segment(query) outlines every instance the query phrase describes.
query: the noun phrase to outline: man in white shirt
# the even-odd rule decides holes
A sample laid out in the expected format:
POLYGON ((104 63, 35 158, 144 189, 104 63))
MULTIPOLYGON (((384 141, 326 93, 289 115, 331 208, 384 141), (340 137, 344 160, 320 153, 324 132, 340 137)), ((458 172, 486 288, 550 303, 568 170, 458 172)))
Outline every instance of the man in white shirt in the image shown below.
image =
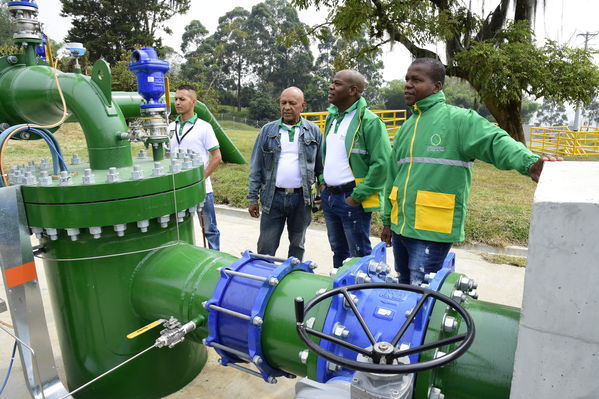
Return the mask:
POLYGON ((247 198, 249 203, 248 211, 252 217, 260 217, 259 199, 262 206, 263 213, 260 222, 260 236, 258 242, 258 254, 274 255, 279 245, 282 232, 286 222, 290 246, 287 254, 302 260, 304 252, 305 233, 311 221, 311 187, 322 170, 322 164, 320 147, 322 135, 317 125, 299 116, 306 106, 302 91, 294 86, 284 90, 281 94, 279 102, 282 118, 266 124, 261 130, 256 139, 251 158, 248 194, 247 198))
POLYGON ((344 70, 335 74, 329 88, 328 99, 331 104, 325 126, 323 145, 324 171, 320 178, 322 207, 327 227, 327 233, 333 254, 333 264, 335 268, 340 267, 346 258, 368 256, 371 252, 370 233, 371 217, 372 213, 381 209, 381 196, 384 186, 388 159, 391 149, 386 128, 380 118, 369 110, 362 94, 365 87, 365 80, 362 74, 353 70, 344 70))
POLYGON ((205 234, 209 249, 220 250, 220 234, 217 225, 214 207, 214 196, 210 179, 210 175, 215 171, 222 159, 218 141, 211 125, 198 117, 194 110, 197 100, 197 94, 194 87, 190 85, 180 85, 177 90, 175 96, 175 106, 178 116, 169 126, 169 133, 171 137, 169 146, 171 151, 179 150, 184 151, 191 150, 201 155, 204 162, 204 172, 206 196, 203 209, 205 234))

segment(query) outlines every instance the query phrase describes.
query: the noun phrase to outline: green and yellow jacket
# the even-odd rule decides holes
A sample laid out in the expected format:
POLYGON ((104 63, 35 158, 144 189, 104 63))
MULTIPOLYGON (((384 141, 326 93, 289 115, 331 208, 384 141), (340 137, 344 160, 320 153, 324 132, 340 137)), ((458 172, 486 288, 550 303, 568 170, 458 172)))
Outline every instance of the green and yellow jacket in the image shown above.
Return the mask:
MULTIPOLYGON (((385 182, 385 173, 391 149, 389 138, 386 127, 380 118, 367 108, 367 104, 364 98, 360 97, 345 113, 349 113, 356 108, 356 112, 349 126, 345 141, 349 164, 355 179, 356 185, 351 195, 353 199, 361 204, 365 211, 369 212, 378 211, 383 207, 381 197, 385 182)), ((329 133, 332 123, 340 115, 337 107, 333 105, 328 108, 329 113, 326 120, 324 137, 322 142, 323 164, 326 157, 326 138, 329 133)), ((319 178, 321 184, 325 183, 322 174, 319 178)))
POLYGON ((445 96, 442 91, 418 101, 411 109, 413 114, 401 127, 395 137, 393 150, 388 166, 385 193, 386 198, 382 224, 389 225, 393 231, 406 237, 437 242, 458 242, 464 240, 464 221, 471 182, 473 161, 477 159, 490 163, 499 169, 507 170, 514 169, 525 175, 529 175, 529 167, 540 158, 511 137, 503 130, 489 122, 474 111, 445 104, 445 96))

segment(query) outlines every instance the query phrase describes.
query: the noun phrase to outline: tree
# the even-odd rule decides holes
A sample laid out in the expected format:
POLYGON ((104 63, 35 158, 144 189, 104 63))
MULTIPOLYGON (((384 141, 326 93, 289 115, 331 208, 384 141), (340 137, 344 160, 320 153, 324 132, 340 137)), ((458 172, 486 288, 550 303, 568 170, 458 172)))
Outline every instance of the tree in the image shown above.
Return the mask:
POLYGON ((386 109, 394 110, 401 109, 408 109, 405 100, 404 92, 405 86, 405 81, 401 80, 393 80, 388 82, 387 82, 385 86, 381 89, 381 93, 383 102, 386 109))
POLYGON ((186 26, 182 37, 181 52, 186 53, 188 49, 191 50, 193 45, 194 50, 196 49, 203 43, 204 39, 209 32, 199 20, 192 20, 189 25, 186 26))
POLYGON ((595 126, 599 125, 599 98, 595 98, 589 105, 584 108, 583 112, 583 116, 584 124, 588 126, 595 126))
POLYGON ((520 116, 524 92, 537 98, 547 96, 564 101, 589 103, 599 89, 599 68, 594 65, 588 51, 568 48, 549 40, 542 48, 535 45, 530 23, 535 13, 537 0, 496 0, 496 7, 486 16, 476 15, 466 2, 455 0, 389 1, 377 0, 293 0, 294 4, 303 8, 313 6, 329 8, 328 22, 342 37, 351 37, 367 27, 374 48, 392 42, 397 42, 403 45, 416 57, 442 58, 440 53, 427 49, 427 45, 444 42, 447 75, 463 78, 470 83, 501 127, 508 131, 515 139, 525 142, 520 116))
POLYGON ((295 86, 305 89, 311 78, 310 74, 313 64, 313 58, 306 35, 306 25, 300 22, 297 12, 286 0, 267 0, 253 7, 247 22, 247 28, 252 49, 250 54, 252 72, 256 74, 261 82, 268 82, 272 88, 271 95, 278 96, 282 90, 290 86, 295 86))
POLYGON ((125 1, 69 0, 61 0, 63 5, 61 16, 72 17, 72 26, 67 35, 67 41, 83 42, 90 53, 91 62, 103 57, 110 63, 117 63, 123 51, 129 52, 141 46, 150 46, 159 48, 162 46, 161 39, 156 38, 156 33, 161 29, 168 33, 172 32, 165 24, 172 16, 178 13, 185 13, 189 8, 191 0, 135 0, 125 1))
POLYGON ((549 98, 545 98, 536 116, 536 120, 538 125, 543 126, 564 126, 568 124, 568 119, 566 114, 566 110, 564 104, 557 101, 557 100, 549 98))
POLYGON ((0 46, 9 46, 13 44, 13 35, 15 31, 15 25, 11 17, 6 4, 8 0, 0 0, 0 46))
POLYGON ((382 101, 380 90, 382 83, 382 72, 383 65, 381 57, 383 51, 379 48, 372 48, 369 44, 365 31, 361 31, 354 36, 347 38, 336 36, 329 28, 323 28, 317 33, 319 55, 315 64, 315 75, 319 77, 325 77, 324 81, 319 84, 322 95, 322 100, 327 105, 326 96, 328 87, 336 71, 347 69, 354 69, 362 73, 365 77, 367 82, 364 96, 371 106, 379 105, 382 101))
POLYGON ((250 53, 255 50, 250 45, 249 40, 249 35, 246 28, 249 12, 241 7, 237 7, 219 18, 219 25, 213 37, 212 47, 216 49, 220 45, 219 56, 214 62, 217 67, 216 73, 222 72, 224 77, 231 76, 226 83, 235 88, 237 103, 237 110, 240 111, 241 107, 241 97, 242 79, 250 73, 250 53))

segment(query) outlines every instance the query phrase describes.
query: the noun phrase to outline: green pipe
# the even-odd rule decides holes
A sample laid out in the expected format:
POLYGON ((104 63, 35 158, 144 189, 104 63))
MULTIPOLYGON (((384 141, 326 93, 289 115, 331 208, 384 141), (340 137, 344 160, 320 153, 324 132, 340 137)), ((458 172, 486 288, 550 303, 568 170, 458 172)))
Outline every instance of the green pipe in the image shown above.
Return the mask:
MULTIPOLYGON (((208 313, 201 304, 210 298, 220 278, 220 274, 217 269, 221 267, 228 267, 237 259, 233 256, 217 251, 211 251, 181 242, 174 246, 158 250, 145 258, 136 268, 132 277, 131 294, 131 302, 138 315, 145 320, 150 321, 162 318, 166 319, 172 316, 182 321, 186 322, 200 316, 206 321, 208 313)), ((209 333, 206 325, 200 325, 194 335, 199 339, 206 337, 209 333)))
MULTIPOLYGON (((157 337, 157 332, 147 333, 130 340, 125 336, 147 324, 147 320, 135 313, 130 301, 131 278, 136 267, 152 248, 176 243, 177 239, 193 242, 192 222, 190 217, 176 227, 173 222, 164 230, 153 220, 146 233, 139 232, 134 223, 128 224, 125 237, 120 237, 106 227, 100 239, 93 239, 87 234, 81 234, 77 241, 71 241, 64 231, 60 231, 58 240, 42 239, 45 250, 44 264, 53 304, 57 330, 69 389, 73 390, 152 345, 157 337), (87 259, 81 261, 71 260, 58 261, 54 259, 71 259, 80 257, 87 259)), ((158 399, 183 388, 202 370, 207 358, 206 348, 187 340, 172 348, 155 348, 130 363, 99 380, 76 395, 76 399, 104 399, 108 398, 139 399, 158 399)), ((160 302, 160 292, 150 292, 151 298, 160 302)))
MULTIPOLYGON (((446 399, 505 399, 509 398, 521 309, 477 300, 467 297, 462 305, 472 316, 476 330, 475 340, 467 352, 456 360, 440 368, 417 374, 415 399, 429 399, 429 388, 435 387, 440 389, 446 399)), ((447 307, 438 301, 429 320, 425 344, 448 336, 440 328, 447 307)), ((447 277, 440 291, 446 296, 450 296, 461 274, 453 273, 447 277)), ((435 352, 430 351, 421 355, 421 360, 431 360, 435 352)), ((461 323, 452 335, 465 332, 465 323, 461 323)))
MULTIPOLYGON (((111 167, 124 167, 132 165, 131 149, 129 141, 120 139, 119 134, 129 131, 121 110, 104 95, 99 86, 89 77, 79 74, 69 74, 58 71, 58 79, 69 111, 80 123, 85 136, 91 169, 107 169, 111 167)), ((29 123, 41 125, 48 125, 59 121, 63 113, 63 108, 56 85, 52 68, 41 65, 26 67, 22 65, 0 69, 0 120, 12 124, 29 123)))
MULTIPOLYGON (((241 164, 247 164, 246 160, 225 132, 218 122, 204 103, 198 101, 195 107, 195 111, 199 118, 211 124, 219 141, 223 162, 241 164)), ((126 118, 140 117, 140 105, 142 102, 142 97, 138 93, 128 92, 112 92, 113 99, 122 111, 126 118)), ((174 98, 175 94, 171 92, 171 112, 176 114, 174 98)))

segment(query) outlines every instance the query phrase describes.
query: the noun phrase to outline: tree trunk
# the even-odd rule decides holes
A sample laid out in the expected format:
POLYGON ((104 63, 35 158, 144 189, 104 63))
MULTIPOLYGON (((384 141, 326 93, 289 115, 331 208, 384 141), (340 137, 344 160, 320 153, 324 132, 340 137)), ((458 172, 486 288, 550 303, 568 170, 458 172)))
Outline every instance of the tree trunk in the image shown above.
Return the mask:
POLYGON ((522 125, 521 116, 521 102, 517 101, 513 101, 505 105, 499 105, 495 99, 486 99, 484 102, 487 107, 502 129, 503 129, 514 139, 521 142, 526 146, 526 142, 522 125))
POLYGON ((240 112, 241 110, 240 100, 241 80, 241 62, 238 63, 237 78, 237 112, 240 112))

